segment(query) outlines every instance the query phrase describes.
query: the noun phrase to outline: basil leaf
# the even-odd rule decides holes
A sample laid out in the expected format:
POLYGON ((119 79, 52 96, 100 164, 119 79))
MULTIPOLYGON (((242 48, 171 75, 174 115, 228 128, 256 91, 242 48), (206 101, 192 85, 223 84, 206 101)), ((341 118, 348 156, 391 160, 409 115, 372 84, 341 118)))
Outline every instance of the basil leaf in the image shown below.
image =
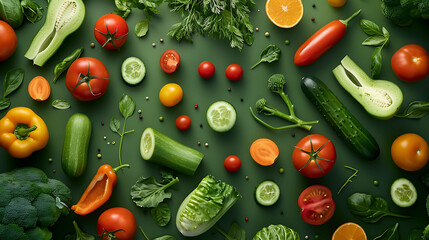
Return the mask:
POLYGON ((371 36, 366 39, 362 42, 362 45, 367 46, 380 46, 384 44, 386 40, 387 39, 383 36, 375 35, 377 36, 371 36))
POLYGON ((428 112, 429 114, 429 102, 423 101, 413 101, 415 102, 411 102, 408 106, 402 113, 398 114, 395 115, 395 117, 403 118, 407 118, 418 119, 424 117, 428 112))
POLYGON ((383 34, 380 30, 379 26, 373 22, 369 20, 365 19, 361 19, 360 24, 361 27, 363 31, 367 34, 371 36, 376 35, 383 35, 383 34))
POLYGON ((0 100, 0 110, 3 110, 9 107, 11 103, 9 98, 3 98, 1 99, 0 100))
POLYGON ((151 214, 155 223, 159 226, 163 227, 167 225, 169 222, 171 218, 171 211, 167 203, 161 203, 156 207, 151 209, 151 214))
POLYGON ((110 121, 110 129, 114 132, 118 132, 120 127, 120 122, 116 117, 112 117, 110 121))
POLYGON ((13 28, 17 28, 22 24, 24 15, 21 7, 20 0, 0 0, 0 19, 5 21, 6 22, 13 28))
POLYGON ((383 36, 387 39, 391 38, 390 37, 390 34, 385 27, 382 28, 383 36))
POLYGON ((21 0, 21 4, 25 17, 26 15, 27 20, 34 24, 35 23, 39 21, 43 18, 44 13, 43 9, 40 5, 35 2, 31 0, 21 0))
POLYGON ((134 112, 135 108, 135 103, 133 99, 130 96, 123 94, 120 100, 119 105, 119 109, 123 117, 126 118, 130 117, 134 112))
POLYGON ((165 190, 179 181, 178 177, 166 183, 158 183, 153 176, 145 178, 146 177, 140 177, 136 183, 132 186, 131 191, 131 196, 133 200, 137 206, 142 207, 149 208, 156 207, 167 198, 171 198, 171 193, 166 193, 165 190))
POLYGON ((57 100, 59 99, 52 101, 52 105, 54 108, 62 110, 67 109, 71 107, 70 103, 66 102, 68 101, 62 100, 57 100))
POLYGON ((260 55, 260 59, 256 64, 251 67, 251 69, 255 68, 256 66, 263 62, 267 62, 270 63, 275 61, 279 59, 279 56, 281 52, 281 49, 275 45, 274 44, 270 44, 264 49, 260 55))
POLYGON ((168 235, 164 235, 166 236, 158 237, 152 240, 176 240, 176 238, 172 236, 168 235))
POLYGON ((22 83, 24 78, 24 70, 20 68, 14 68, 16 69, 9 70, 6 74, 3 85, 3 97, 5 98, 11 93, 17 89, 22 83))
POLYGON ((61 62, 57 64, 56 65, 54 69, 54 78, 53 82, 56 83, 57 80, 62 73, 69 68, 72 63, 77 59, 79 58, 82 53, 84 49, 83 48, 79 48, 75 50, 69 55, 61 62))
POLYGON ((396 223, 393 227, 389 228, 381 235, 373 239, 376 240, 399 240, 398 225, 400 224, 396 223))
MULTIPOLYGON (((247 239, 245 237, 246 234, 244 229, 239 226, 236 222, 233 222, 228 231, 228 233, 227 233, 230 238, 236 240, 243 240, 247 239)), ((227 237, 226 239, 228 239, 227 237)))
POLYGON ((137 37, 142 37, 146 35, 148 30, 149 24, 148 25, 148 20, 142 20, 138 22, 137 23, 135 26, 135 33, 137 37))
POLYGON ((379 75, 381 70, 382 64, 382 60, 381 51, 383 47, 384 46, 378 46, 380 47, 376 47, 372 56, 371 61, 371 74, 372 78, 377 78, 379 75))

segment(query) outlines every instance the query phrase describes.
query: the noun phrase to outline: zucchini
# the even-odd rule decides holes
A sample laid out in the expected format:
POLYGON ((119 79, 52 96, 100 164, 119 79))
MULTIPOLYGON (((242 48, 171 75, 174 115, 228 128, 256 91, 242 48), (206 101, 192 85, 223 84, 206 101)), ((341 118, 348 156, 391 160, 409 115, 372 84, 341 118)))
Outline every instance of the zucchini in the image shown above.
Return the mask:
POLYGON ((143 159, 153 163, 159 164, 185 174, 192 176, 195 172, 203 158, 204 155, 196 150, 183 145, 163 134, 151 128, 146 128, 143 132, 140 144, 140 152, 143 159))
POLYGON ((81 113, 77 113, 72 115, 68 121, 66 126, 65 135, 62 154, 62 166, 63 170, 68 176, 75 177, 81 176, 86 168, 87 162, 88 149, 91 135, 91 122, 88 116, 81 113))
POLYGON ((369 159, 374 159, 379 155, 380 151, 379 146, 374 138, 348 110, 322 81, 314 77, 304 77, 301 82, 301 86, 302 90, 309 100, 314 103, 321 114, 326 119, 336 132, 346 143, 350 147, 363 157, 369 159))

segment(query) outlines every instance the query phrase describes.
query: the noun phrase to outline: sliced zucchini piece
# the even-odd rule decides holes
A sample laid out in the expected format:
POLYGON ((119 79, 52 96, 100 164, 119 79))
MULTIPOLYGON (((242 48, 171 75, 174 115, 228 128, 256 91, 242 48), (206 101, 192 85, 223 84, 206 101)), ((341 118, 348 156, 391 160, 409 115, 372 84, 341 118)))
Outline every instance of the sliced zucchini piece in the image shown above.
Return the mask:
POLYGON ((43 66, 46 61, 57 51, 66 37, 78 29, 83 22, 85 15, 85 7, 82 0, 51 0, 49 4, 45 23, 34 38, 30 46, 25 55, 25 57, 33 61, 34 65, 43 66))

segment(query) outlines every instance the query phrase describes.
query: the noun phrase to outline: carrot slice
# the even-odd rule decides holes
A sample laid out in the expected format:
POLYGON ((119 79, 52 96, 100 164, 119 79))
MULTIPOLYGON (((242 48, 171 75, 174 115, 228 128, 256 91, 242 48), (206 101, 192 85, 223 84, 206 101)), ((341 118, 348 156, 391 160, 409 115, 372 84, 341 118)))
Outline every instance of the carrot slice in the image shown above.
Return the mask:
POLYGON ((37 76, 31 80, 28 86, 28 91, 31 98, 37 101, 44 101, 49 98, 51 92, 49 83, 45 78, 41 76, 37 76))
POLYGON ((253 142, 250 148, 250 153, 254 161, 263 166, 269 166, 273 164, 276 160, 279 154, 279 150, 277 146, 274 142, 269 139, 265 138, 260 138, 262 139, 258 139, 253 142))

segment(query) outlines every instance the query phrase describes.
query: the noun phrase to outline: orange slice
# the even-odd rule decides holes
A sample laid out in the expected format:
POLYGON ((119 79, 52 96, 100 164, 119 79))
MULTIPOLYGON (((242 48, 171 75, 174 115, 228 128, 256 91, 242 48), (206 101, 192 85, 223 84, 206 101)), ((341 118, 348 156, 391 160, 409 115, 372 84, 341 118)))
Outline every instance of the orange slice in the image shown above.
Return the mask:
POLYGON ((355 223, 349 222, 350 223, 345 223, 338 227, 334 233, 332 237, 332 240, 367 240, 367 237, 365 232, 362 227, 355 223))
POLYGON ((265 8, 267 16, 273 23, 279 27, 284 28, 291 28, 297 24, 302 19, 303 13, 303 5, 301 0, 267 0, 265 8))

